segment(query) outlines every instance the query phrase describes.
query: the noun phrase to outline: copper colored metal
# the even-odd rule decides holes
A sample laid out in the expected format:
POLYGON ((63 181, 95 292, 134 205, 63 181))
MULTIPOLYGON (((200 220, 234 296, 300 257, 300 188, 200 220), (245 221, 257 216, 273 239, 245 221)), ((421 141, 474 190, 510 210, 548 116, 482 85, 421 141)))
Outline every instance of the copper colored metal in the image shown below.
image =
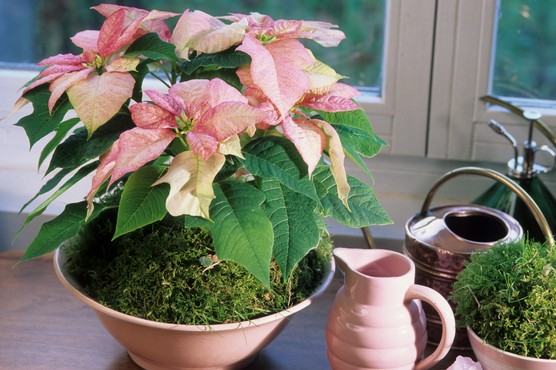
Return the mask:
MULTIPOLYGON (((406 235, 404 247, 404 253, 411 258, 416 267, 416 276, 415 283, 433 288, 446 298, 451 294, 453 285, 459 272, 463 270, 465 263, 474 251, 487 249, 499 242, 503 242, 520 239, 522 235, 522 229, 518 222, 510 216, 500 211, 482 206, 455 205, 432 208, 424 215, 418 214, 406 223, 406 235)), ((441 335, 441 323, 436 311, 425 305, 425 311, 427 315, 427 329, 429 337, 429 342, 436 344, 441 335)), ((453 347, 465 349, 470 348, 464 327, 457 332, 453 347)))
MULTIPOLYGON (((455 281, 458 273, 463 270, 465 263, 476 250, 485 250, 500 242, 506 242, 520 239, 523 234, 523 230, 517 221, 511 216, 499 210, 478 205, 452 205, 430 208, 435 192, 441 185, 453 177, 465 174, 477 174, 493 178, 498 181, 500 176, 504 177, 503 182, 510 181, 503 175, 491 170, 472 167, 464 167, 450 172, 439 179, 433 186, 426 197, 421 211, 407 221, 405 228, 406 233, 404 247, 404 253, 411 258, 416 267, 416 276, 415 283, 427 286, 436 290, 447 299, 452 291, 452 285, 455 281)), ((426 305, 424 306, 427 317, 427 329, 430 343, 438 343, 441 337, 441 322, 436 312, 426 305)), ((465 327, 457 331, 453 348, 469 349, 470 347, 465 327)))

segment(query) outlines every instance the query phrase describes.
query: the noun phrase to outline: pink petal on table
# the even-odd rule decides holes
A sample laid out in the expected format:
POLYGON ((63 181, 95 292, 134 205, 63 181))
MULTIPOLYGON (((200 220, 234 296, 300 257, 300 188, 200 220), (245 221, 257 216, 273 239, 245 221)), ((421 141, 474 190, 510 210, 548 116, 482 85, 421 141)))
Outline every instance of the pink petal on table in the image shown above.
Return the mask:
POLYGON ((456 360, 451 366, 446 369, 449 370, 482 370, 482 367, 480 363, 474 361, 470 358, 462 356, 457 356, 456 360))

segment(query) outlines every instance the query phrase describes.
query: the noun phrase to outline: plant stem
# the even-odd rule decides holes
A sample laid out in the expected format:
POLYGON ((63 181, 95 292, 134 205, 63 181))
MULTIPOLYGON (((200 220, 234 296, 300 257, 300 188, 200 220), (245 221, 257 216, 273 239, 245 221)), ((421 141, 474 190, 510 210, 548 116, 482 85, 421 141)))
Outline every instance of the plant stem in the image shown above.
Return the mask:
MULTIPOLYGON (((169 88, 172 86, 169 84, 164 80, 158 76, 154 73, 149 71, 149 75, 150 74, 162 83, 167 87, 169 88)), ((166 75, 168 74, 165 71, 166 75)))

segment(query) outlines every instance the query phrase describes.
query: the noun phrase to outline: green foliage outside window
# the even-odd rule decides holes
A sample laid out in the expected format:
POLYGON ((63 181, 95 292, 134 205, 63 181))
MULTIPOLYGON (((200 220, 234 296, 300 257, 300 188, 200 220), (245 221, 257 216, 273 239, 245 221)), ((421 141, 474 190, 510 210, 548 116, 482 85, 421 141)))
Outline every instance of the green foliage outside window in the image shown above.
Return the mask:
MULTIPOLYGON (((225 15, 232 12, 248 14, 252 11, 270 15, 273 19, 291 19, 327 21, 338 25, 347 37, 334 51, 321 48, 314 49, 317 58, 347 74, 350 78, 347 82, 352 85, 377 87, 381 86, 381 67, 383 55, 385 14, 385 0, 234 0, 109 0, 101 2, 142 8, 147 10, 160 9, 182 13, 186 9, 204 11, 214 16, 225 15)), ((99 29, 103 18, 88 8, 98 4, 102 1, 48 0, 25 0, 20 3, 7 4, 7 13, 17 13, 22 6, 34 7, 34 22, 25 22, 26 26, 34 29, 33 39, 42 41, 34 43, 36 47, 30 49, 26 62, 36 62, 48 56, 60 53, 76 52, 69 38, 83 29, 99 29)), ((10 54, 3 55, 0 50, 0 61, 20 62, 23 60, 10 60, 10 54)), ((172 26, 178 18, 167 22, 172 26)))
POLYGON ((556 46, 556 0, 537 2, 518 0, 501 0, 498 18, 495 57, 491 91, 492 95, 533 99, 556 100, 556 46))
MULTIPOLYGON (((347 37, 335 50, 315 49, 318 58, 350 76, 349 83, 356 86, 380 87, 384 44, 387 0, 210 0, 109 0, 105 2, 150 9, 160 8, 181 12, 187 8, 202 10, 213 15, 224 15, 230 12, 247 13, 253 11, 270 15, 274 18, 316 20, 323 20, 338 24, 347 37)), ((556 100, 556 47, 556 0, 533 2, 521 0, 501 0, 497 16, 497 32, 494 38, 495 46, 490 94, 500 96, 535 99, 556 100)), ((0 4, 2 19, 0 23, 0 36, 6 44, 0 52, 0 62, 35 63, 45 57, 59 53, 75 52, 69 38, 82 29, 98 29, 103 18, 88 9, 101 1, 49 0, 19 0, 0 4), (11 34, 18 34, 18 40, 9 38, 11 34), (15 45, 20 50, 15 50, 11 45, 15 45), (49 35, 46 41, 44 35, 49 35)))

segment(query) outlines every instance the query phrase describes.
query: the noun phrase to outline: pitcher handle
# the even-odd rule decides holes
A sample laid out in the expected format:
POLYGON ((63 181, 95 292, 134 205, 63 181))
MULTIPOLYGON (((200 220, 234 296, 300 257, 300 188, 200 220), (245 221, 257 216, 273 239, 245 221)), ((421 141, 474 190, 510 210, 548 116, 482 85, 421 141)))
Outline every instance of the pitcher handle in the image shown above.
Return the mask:
POLYGON ((405 295, 405 300, 418 299, 428 303, 437 311, 441 319, 442 325, 442 336, 438 345, 434 352, 422 360, 416 363, 415 370, 423 370, 428 369, 433 366, 445 357, 451 348, 455 337, 456 329, 454 314, 449 304, 443 296, 432 288, 416 284, 412 284, 405 295))

